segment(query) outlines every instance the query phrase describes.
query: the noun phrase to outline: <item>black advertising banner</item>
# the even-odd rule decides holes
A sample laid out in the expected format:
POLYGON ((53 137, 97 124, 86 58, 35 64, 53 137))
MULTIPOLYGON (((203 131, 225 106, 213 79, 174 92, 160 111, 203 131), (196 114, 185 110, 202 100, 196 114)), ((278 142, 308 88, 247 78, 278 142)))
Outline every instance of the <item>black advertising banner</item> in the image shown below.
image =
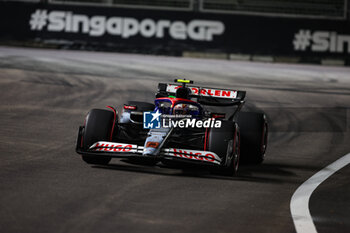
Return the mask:
POLYGON ((127 8, 80 6, 68 5, 0 2, 0 40, 31 40, 35 39, 46 40, 66 41, 78 43, 89 43, 103 46, 120 47, 182 51, 187 50, 197 51, 195 50, 218 51, 232 53, 241 53, 275 55, 323 55, 348 56, 350 52, 350 20, 331 20, 263 17, 259 16, 249 16, 176 11, 133 9, 127 8))

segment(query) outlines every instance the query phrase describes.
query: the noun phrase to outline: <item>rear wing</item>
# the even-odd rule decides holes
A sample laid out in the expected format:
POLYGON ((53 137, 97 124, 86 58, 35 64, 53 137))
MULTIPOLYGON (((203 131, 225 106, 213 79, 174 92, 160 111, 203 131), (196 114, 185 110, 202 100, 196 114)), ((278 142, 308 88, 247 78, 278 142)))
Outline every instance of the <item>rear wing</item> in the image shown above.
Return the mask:
MULTIPOLYGON (((185 86, 191 89, 191 93, 190 97, 197 98, 199 103, 206 105, 220 106, 233 105, 238 104, 245 99, 246 91, 233 90, 217 88, 206 87, 190 86, 185 86)), ((176 90, 183 85, 176 84, 158 83, 158 92, 156 97, 168 97, 166 96, 176 95, 176 90)))

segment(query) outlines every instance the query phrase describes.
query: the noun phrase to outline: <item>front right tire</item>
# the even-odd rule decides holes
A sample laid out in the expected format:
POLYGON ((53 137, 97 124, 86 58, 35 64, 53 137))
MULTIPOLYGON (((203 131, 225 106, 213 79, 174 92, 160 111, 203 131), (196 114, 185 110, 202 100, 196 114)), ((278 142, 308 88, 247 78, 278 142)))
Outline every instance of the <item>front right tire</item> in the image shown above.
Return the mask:
MULTIPOLYGON (((92 109, 88 114, 86 118, 85 125, 84 130, 83 128, 82 145, 84 150, 88 150, 95 142, 102 141, 110 141, 112 127, 114 123, 114 113, 110 111, 106 110, 98 109, 92 109)), ((112 157, 104 156, 86 155, 82 155, 82 160, 89 164, 106 165, 110 162, 111 158, 112 157)))

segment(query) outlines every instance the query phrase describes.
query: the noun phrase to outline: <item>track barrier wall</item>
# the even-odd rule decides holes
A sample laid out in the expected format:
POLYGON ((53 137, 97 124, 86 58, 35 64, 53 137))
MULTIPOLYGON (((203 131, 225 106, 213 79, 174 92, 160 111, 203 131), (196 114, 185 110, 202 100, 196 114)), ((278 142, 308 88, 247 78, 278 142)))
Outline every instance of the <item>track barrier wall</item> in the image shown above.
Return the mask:
POLYGON ((219 55, 219 57, 228 59, 232 58, 247 57, 251 60, 267 56, 278 59, 313 62, 329 60, 341 60, 348 65, 350 54, 350 21, 345 19, 316 19, 258 16, 246 15, 208 13, 188 11, 139 9, 130 8, 84 6, 37 3, 12 2, 0 2, 0 40, 2 44, 17 42, 29 42, 47 44, 57 47, 134 52, 177 55, 202 53, 219 55))

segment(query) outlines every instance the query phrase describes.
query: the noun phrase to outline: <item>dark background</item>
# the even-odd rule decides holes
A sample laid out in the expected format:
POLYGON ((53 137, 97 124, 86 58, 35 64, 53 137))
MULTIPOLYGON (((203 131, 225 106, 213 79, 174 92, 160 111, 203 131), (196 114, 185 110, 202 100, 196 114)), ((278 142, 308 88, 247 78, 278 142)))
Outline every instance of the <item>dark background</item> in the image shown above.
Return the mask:
POLYGON ((294 51, 293 44, 294 34, 301 29, 333 31, 339 34, 350 35, 350 19, 318 19, 275 17, 208 13, 189 11, 151 10, 127 8, 105 7, 49 4, 41 3, 0 2, 0 39, 1 43, 27 42, 44 43, 66 48, 73 48, 112 51, 138 52, 145 53, 179 55, 184 51, 198 51, 266 55, 312 57, 325 57, 349 59, 349 54, 345 52, 332 54, 325 52, 319 53, 311 52, 309 48, 305 51, 294 51), (132 17, 141 20, 147 18, 157 20, 161 19, 178 20, 188 22, 194 19, 211 20, 219 20, 225 24, 225 32, 219 36, 214 36, 214 40, 208 42, 196 41, 189 39, 181 41, 172 39, 165 32, 166 37, 161 39, 155 38, 147 38, 137 35, 126 39, 119 36, 104 35, 97 37, 91 37, 86 34, 78 33, 67 33, 40 31, 30 31, 29 21, 31 14, 37 9, 58 10, 71 11, 75 14, 85 14, 90 16, 94 15, 132 17), (51 41, 60 41, 59 45, 56 43, 51 41))

